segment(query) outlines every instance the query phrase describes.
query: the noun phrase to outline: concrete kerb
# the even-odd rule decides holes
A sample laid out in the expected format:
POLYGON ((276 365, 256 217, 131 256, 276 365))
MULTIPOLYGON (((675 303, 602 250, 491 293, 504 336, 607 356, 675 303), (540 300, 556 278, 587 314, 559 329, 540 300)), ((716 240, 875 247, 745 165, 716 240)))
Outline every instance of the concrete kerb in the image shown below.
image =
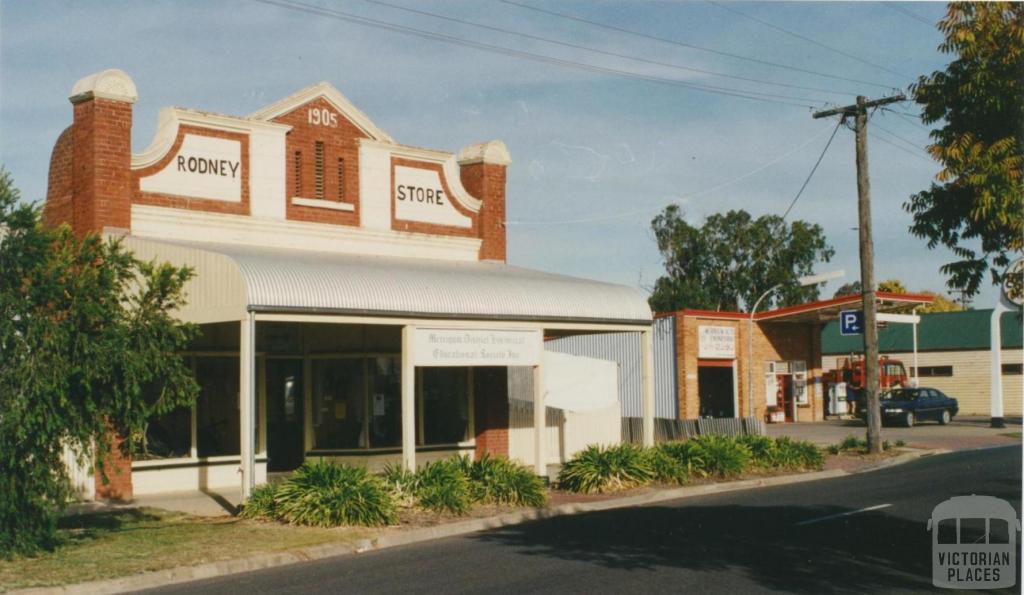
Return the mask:
POLYGON ((600 501, 563 504, 545 509, 518 511, 486 518, 474 519, 387 534, 346 544, 329 544, 228 560, 193 566, 185 566, 124 577, 56 587, 24 589, 12 592, 22 595, 52 593, 87 595, 127 592, 247 572, 333 557, 370 552, 562 516, 637 506, 727 492, 808 482, 845 476, 891 467, 926 456, 948 452, 944 450, 903 449, 904 453, 873 465, 853 471, 839 469, 657 490, 641 494, 600 501))

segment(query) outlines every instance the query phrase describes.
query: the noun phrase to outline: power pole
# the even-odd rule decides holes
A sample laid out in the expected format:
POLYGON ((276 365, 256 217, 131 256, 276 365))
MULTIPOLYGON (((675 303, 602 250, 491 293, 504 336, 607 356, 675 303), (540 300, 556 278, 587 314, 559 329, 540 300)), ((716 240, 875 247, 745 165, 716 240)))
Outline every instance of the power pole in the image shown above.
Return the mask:
POLYGON ((844 120, 852 114, 855 124, 860 256, 863 317, 863 336, 865 364, 865 390, 867 398, 867 441, 869 453, 878 453, 882 451, 879 393, 878 351, 875 289, 873 263, 873 244, 871 226, 870 189, 868 166, 867 131, 868 109, 905 100, 905 95, 898 95, 870 101, 863 96, 858 96, 856 104, 829 110, 819 111, 812 115, 816 119, 840 114, 844 120))

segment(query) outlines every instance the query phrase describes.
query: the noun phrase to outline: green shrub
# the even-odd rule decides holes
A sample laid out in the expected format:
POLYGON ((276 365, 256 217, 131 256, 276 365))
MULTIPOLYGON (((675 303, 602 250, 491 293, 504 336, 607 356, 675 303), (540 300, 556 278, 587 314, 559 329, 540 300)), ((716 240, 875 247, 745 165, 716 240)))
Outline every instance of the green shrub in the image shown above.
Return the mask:
POLYGON ((775 448, 773 466, 777 468, 796 469, 821 469, 824 464, 824 458, 821 450, 815 444, 805 441, 793 440, 787 437, 780 437, 775 440, 775 448))
POLYGON ((416 477, 414 473, 407 470, 400 464, 387 463, 384 468, 381 477, 388 486, 395 497, 397 503, 406 507, 410 507, 416 504, 416 477))
POLYGON ((906 442, 903 440, 898 440, 895 442, 895 446, 898 447, 902 447, 906 446, 906 442))
POLYGON ((706 475, 727 478, 738 476, 747 470, 751 464, 751 452, 747 446, 729 437, 717 435, 705 435, 692 438, 687 442, 703 464, 703 469, 706 475))
POLYGON ((867 449, 867 444, 865 440, 857 438, 853 436, 847 436, 838 445, 840 451, 867 449))
POLYGON ((892 448, 892 444, 887 440, 886 440, 882 442, 882 447, 883 451, 887 451, 891 449, 892 448))
POLYGON ((779 446, 776 440, 768 436, 747 434, 740 436, 735 440, 739 443, 747 447, 751 455, 751 466, 758 468, 766 469, 784 466, 780 464, 780 451, 779 446))
POLYGON ((296 470, 290 478, 278 485, 274 500, 278 518, 292 524, 325 527, 347 525, 378 526, 390 524, 396 520, 396 510, 394 498, 388 486, 382 479, 367 472, 366 468, 322 462, 306 462, 296 470))
POLYGON ((656 482, 682 485, 689 481, 690 471, 686 464, 673 454, 673 445, 678 443, 664 443, 648 450, 648 459, 656 482))
POLYGON ((469 480, 458 459, 446 459, 427 463, 415 473, 413 488, 417 503, 423 508, 437 512, 445 512, 455 514, 464 514, 469 511, 473 500, 469 480))
POLYGON ((275 500, 279 484, 273 483, 268 483, 256 487, 249 498, 242 507, 239 516, 250 519, 273 520, 278 520, 276 504, 275 500))
POLYGON ((648 456, 644 449, 630 444, 622 444, 614 446, 606 447, 592 445, 580 452, 564 465, 558 477, 559 486, 570 491, 582 493, 606 492, 629 488, 648 483, 655 477, 648 456))
POLYGON ((479 460, 473 461, 468 457, 458 458, 459 464, 470 480, 470 487, 474 500, 534 507, 544 506, 547 502, 547 491, 544 482, 529 468, 518 464, 504 457, 493 457, 486 453, 479 460))

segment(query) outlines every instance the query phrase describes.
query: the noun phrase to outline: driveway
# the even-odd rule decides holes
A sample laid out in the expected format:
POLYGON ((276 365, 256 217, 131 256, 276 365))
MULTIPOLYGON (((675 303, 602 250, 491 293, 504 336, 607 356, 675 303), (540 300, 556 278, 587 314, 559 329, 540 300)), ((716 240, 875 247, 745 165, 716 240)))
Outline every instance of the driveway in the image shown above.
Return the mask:
MULTIPOLYGON (((958 418, 946 426, 925 422, 910 428, 895 426, 882 426, 882 439, 894 442, 902 440, 910 447, 957 450, 1021 443, 1021 418, 1009 418, 1004 429, 989 428, 989 418, 958 418)), ((825 445, 835 444, 848 436, 865 437, 866 425, 858 420, 830 420, 821 422, 778 424, 768 424, 768 434, 773 437, 784 436, 825 445)))

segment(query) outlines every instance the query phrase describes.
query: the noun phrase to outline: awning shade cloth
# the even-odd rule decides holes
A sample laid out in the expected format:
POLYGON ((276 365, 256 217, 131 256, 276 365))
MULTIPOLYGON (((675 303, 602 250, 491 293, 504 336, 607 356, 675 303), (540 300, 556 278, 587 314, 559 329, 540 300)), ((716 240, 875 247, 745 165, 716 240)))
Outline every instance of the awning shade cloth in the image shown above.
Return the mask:
POLYGON ((576 412, 581 412, 602 409, 618 404, 618 364, 611 361, 546 351, 544 355, 544 379, 546 391, 545 404, 550 407, 576 412))
POLYGON ((198 322, 214 321, 213 311, 226 319, 237 319, 246 309, 259 312, 300 312, 477 319, 591 322, 649 325, 653 318, 645 297, 634 288, 521 268, 495 262, 464 262, 274 249, 237 245, 216 245, 167 242, 130 237, 124 243, 142 258, 162 260, 194 267, 196 275, 188 287, 190 303, 182 317, 198 322))

